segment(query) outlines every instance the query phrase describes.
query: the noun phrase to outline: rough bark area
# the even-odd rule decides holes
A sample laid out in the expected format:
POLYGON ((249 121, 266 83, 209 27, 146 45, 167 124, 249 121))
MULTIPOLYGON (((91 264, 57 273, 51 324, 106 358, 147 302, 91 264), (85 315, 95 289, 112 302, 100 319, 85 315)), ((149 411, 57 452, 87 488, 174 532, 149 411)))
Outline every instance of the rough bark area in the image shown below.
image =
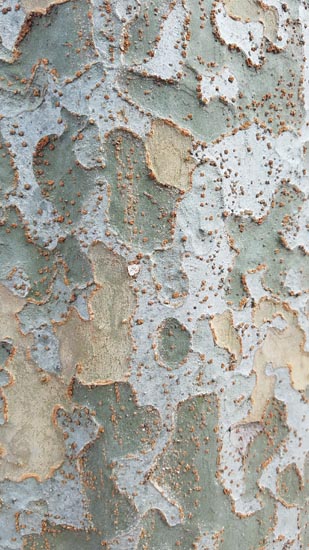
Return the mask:
POLYGON ((309 8, 306 0, 106 0, 0 0, 0 422, 0 550, 174 550, 305 550, 309 548, 309 201, 309 8))

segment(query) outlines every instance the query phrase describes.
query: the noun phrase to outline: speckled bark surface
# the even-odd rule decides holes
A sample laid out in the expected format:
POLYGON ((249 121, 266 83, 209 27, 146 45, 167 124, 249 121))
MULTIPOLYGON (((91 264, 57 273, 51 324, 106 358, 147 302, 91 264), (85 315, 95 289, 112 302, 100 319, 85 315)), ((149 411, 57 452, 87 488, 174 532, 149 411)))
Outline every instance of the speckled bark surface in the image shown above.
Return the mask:
POLYGON ((306 0, 97 0, 0 0, 0 504, 0 550, 174 550, 307 550, 309 546, 309 176, 309 7, 306 0))

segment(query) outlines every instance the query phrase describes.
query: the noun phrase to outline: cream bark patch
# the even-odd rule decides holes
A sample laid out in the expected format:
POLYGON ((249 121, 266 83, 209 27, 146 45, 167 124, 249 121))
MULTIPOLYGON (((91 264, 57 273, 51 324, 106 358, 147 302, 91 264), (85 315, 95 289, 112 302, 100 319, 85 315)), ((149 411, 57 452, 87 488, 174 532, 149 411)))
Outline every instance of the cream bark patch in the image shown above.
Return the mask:
POLYGON ((192 145, 192 138, 190 134, 170 122, 163 120, 157 120, 153 123, 151 132, 146 141, 146 148, 148 165, 159 183, 176 188, 183 191, 188 191, 191 186, 191 175, 196 164, 190 153, 192 145))
POLYGON ((267 376, 265 370, 267 366, 271 364, 274 369, 283 368, 288 368, 292 385, 296 390, 305 391, 309 383, 309 353, 304 351, 304 347, 305 339, 303 330, 299 327, 297 314, 285 304, 273 302, 272 300, 262 300, 255 310, 253 316, 254 322, 259 328, 264 322, 269 322, 276 317, 280 317, 285 323, 284 329, 272 328, 268 330, 265 340, 257 351, 254 358, 254 369, 256 376, 256 383, 252 395, 252 408, 247 420, 252 422, 260 420, 265 409, 267 403, 273 395, 275 382, 275 376, 267 376))
POLYGON ((56 330, 59 338, 61 362, 66 373, 73 373, 77 367, 79 380, 86 384, 96 383, 103 384, 124 379, 128 373, 128 362, 132 347, 131 337, 129 331, 129 322, 134 310, 135 304, 134 294, 130 285, 130 277, 124 260, 99 243, 91 249, 90 257, 94 267, 94 277, 98 287, 89 300, 89 306, 91 313, 91 320, 87 321, 81 320, 76 311, 72 310, 66 322, 62 325, 58 325, 56 330))
POLYGON ((17 314, 25 304, 25 300, 15 296, 4 286, 0 285, 0 327, 1 339, 9 338, 12 342, 13 348, 13 356, 5 363, 10 379, 2 392, 5 405, 5 421, 0 427, 0 480, 7 479, 17 481, 29 477, 35 477, 40 480, 46 479, 63 462, 65 450, 63 435, 55 420, 55 412, 59 406, 69 406, 69 400, 66 391, 66 386, 61 378, 48 375, 36 367, 29 357, 29 349, 32 342, 32 336, 23 336, 19 328, 17 314))
POLYGON ((259 21, 263 23, 264 27, 264 35, 272 42, 276 41, 277 37, 278 23, 278 14, 276 9, 272 6, 268 6, 259 2, 255 2, 254 0, 226 0, 224 2, 228 15, 233 18, 238 18, 243 21, 259 21))
POLYGON ((69 0, 22 0, 22 4, 24 8, 27 13, 31 13, 33 12, 41 14, 46 14, 49 8, 57 4, 61 4, 66 2, 69 0))
POLYGON ((61 379, 41 372, 35 366, 33 362, 28 359, 26 350, 18 350, 9 366, 9 371, 11 375, 11 383, 3 390, 6 402, 6 421, 0 428, 0 443, 1 447, 0 470, 0 479, 10 479, 16 481, 29 477, 35 477, 41 481, 52 475, 53 471, 60 466, 64 459, 65 451, 63 433, 56 423, 55 415, 58 408, 69 405, 66 388, 61 379))
POLYGON ((239 357, 241 350, 241 343, 233 324, 233 318, 232 314, 230 310, 227 310, 221 314, 215 315, 211 322, 210 322, 212 330, 214 334, 214 339, 218 346, 224 348, 237 358, 239 357))

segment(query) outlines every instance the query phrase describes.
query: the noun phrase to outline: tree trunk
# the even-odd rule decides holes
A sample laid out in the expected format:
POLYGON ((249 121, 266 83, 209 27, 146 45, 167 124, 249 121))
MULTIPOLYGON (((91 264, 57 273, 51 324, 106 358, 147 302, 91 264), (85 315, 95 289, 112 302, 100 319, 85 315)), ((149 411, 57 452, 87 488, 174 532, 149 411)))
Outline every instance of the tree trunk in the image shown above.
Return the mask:
POLYGON ((98 550, 103 547, 112 550, 304 550, 309 548, 309 432, 309 231, 308 187, 309 147, 309 10, 306 0, 214 0, 1 0, 0 23, 0 154, 1 233, 0 238, 0 386, 0 550, 98 550))

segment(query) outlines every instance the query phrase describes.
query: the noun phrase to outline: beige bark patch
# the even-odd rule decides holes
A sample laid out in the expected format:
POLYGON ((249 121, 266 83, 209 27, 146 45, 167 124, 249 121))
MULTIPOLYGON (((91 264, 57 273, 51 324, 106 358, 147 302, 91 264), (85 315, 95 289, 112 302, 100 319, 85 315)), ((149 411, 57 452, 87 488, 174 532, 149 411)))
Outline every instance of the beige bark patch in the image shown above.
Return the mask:
POLYGON ((264 36, 268 38, 271 42, 275 42, 277 40, 278 24, 278 14, 275 7, 266 5, 253 0, 225 0, 224 2, 228 15, 233 18, 239 19, 245 22, 251 21, 252 22, 262 22, 264 26, 264 36))
POLYGON ((135 297, 130 284, 130 279, 125 261, 119 256, 108 250, 104 245, 98 244, 92 248, 90 255, 94 268, 94 278, 99 287, 93 294, 89 302, 92 317, 90 321, 82 321, 74 309, 65 323, 57 327, 57 333, 60 343, 60 352, 61 362, 65 373, 73 373, 77 366, 77 376, 82 383, 89 384, 95 383, 100 384, 109 383, 125 379, 128 372, 128 361, 132 347, 131 336, 129 330, 129 320, 135 309, 135 297))
POLYGON ((35 13, 46 14, 46 13, 51 6, 64 3, 68 1, 69 0, 22 0, 22 5, 26 12, 29 13, 35 13))
POLYGON ((196 164, 190 153, 192 145, 192 139, 191 135, 168 121, 160 120, 156 120, 152 126, 151 132, 146 141, 146 157, 148 166, 158 182, 164 185, 173 187, 183 191, 188 191, 191 186, 191 176, 196 164))
POLYGON ((253 321, 258 328, 265 322, 272 320, 276 316, 280 316, 286 323, 286 327, 281 330, 274 328, 270 328, 262 345, 257 351, 254 358, 254 370, 256 374, 256 383, 252 395, 252 409, 246 421, 260 421, 268 401, 272 398, 274 390, 275 380, 275 376, 267 376, 265 372, 266 365, 271 364, 274 369, 288 367, 292 386, 297 390, 305 390, 309 383, 309 353, 304 351, 305 334, 298 324, 298 319, 296 313, 285 304, 277 303, 270 300, 262 300, 255 309, 253 316, 253 321))
POLYGON ((240 356, 241 350, 241 342, 236 330, 233 325, 233 318, 231 310, 226 310, 221 314, 215 315, 210 322, 211 328, 213 332, 215 341, 218 346, 225 349, 235 356, 236 360, 240 356))
POLYGON ((26 302, 23 298, 17 297, 4 286, 0 284, 0 339, 10 338, 12 341, 14 353, 5 366, 10 376, 10 383, 2 390, 5 403, 5 423, 0 426, 0 480, 7 479, 18 481, 24 478, 33 477, 43 481, 63 462, 65 451, 63 433, 57 426, 53 416, 59 405, 69 406, 69 402, 64 382, 39 370, 29 358, 29 347, 32 343, 32 337, 23 335, 20 330, 16 314, 22 309, 26 302))
POLYGON ((3 285, 0 284, 0 339, 3 340, 7 338, 12 339, 13 343, 20 338, 21 334, 18 330, 18 324, 16 316, 18 312, 22 310, 26 302, 23 298, 16 296, 8 289, 3 285))
POLYGON ((63 382, 58 378, 39 371, 31 361, 27 358, 25 350, 20 349, 16 352, 9 366, 9 371, 11 375, 11 384, 4 389, 7 415, 6 421, 0 428, 1 457, 0 462, 0 480, 7 479, 18 481, 28 477, 35 477, 41 481, 49 477, 56 468, 60 466, 64 459, 65 453, 64 438, 61 429, 56 425, 55 414, 58 406, 68 406, 69 402, 63 382))

